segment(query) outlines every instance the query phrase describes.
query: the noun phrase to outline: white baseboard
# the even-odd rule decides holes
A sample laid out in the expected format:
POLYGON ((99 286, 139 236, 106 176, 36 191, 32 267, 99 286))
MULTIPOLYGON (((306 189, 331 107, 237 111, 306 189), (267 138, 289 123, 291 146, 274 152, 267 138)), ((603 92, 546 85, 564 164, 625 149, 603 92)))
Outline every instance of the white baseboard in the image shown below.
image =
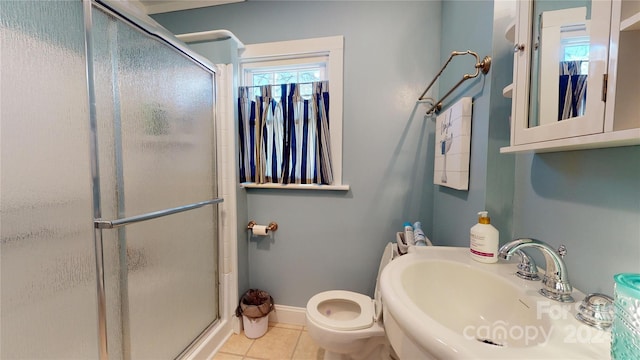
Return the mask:
POLYGON ((295 325, 299 325, 303 326, 306 324, 305 320, 306 308, 288 306, 284 305, 279 305, 275 304, 275 311, 272 311, 269 315, 269 322, 290 324, 295 325))

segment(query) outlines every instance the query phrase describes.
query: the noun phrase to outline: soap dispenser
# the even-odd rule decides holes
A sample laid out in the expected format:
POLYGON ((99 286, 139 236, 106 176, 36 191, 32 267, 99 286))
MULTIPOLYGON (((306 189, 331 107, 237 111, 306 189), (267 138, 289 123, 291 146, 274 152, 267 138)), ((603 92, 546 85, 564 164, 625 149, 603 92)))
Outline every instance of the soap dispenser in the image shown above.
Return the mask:
POLYGON ((478 223, 470 228, 470 254, 473 260, 485 263, 496 263, 498 259, 499 232, 490 222, 490 218, 487 211, 482 211, 478 213, 478 223))

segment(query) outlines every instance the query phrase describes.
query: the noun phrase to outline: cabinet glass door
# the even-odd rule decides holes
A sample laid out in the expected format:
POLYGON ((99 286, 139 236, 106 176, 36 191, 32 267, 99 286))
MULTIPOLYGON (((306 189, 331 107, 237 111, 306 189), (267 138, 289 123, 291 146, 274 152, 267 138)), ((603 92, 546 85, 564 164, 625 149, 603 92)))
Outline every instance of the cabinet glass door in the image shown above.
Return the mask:
POLYGON ((607 1, 578 0, 574 1, 534 0, 518 2, 517 43, 515 50, 515 93, 513 145, 518 145, 603 132, 605 102, 603 97, 604 75, 607 69, 611 3, 607 1))

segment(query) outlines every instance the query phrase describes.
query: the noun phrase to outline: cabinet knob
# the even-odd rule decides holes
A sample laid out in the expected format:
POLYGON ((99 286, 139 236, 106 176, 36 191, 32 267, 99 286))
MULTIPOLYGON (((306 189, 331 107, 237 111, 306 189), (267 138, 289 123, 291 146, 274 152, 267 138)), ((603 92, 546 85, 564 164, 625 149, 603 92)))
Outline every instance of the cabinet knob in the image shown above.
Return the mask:
POLYGON ((525 47, 525 45, 523 44, 515 44, 514 49, 513 49, 515 54, 516 53, 519 51, 524 51, 525 47))

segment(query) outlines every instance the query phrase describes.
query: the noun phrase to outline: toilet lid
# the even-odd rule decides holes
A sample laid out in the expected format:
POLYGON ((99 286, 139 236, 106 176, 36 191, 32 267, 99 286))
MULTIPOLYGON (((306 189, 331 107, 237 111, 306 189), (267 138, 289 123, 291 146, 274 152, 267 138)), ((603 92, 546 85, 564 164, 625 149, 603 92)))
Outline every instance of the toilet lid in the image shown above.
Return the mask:
POLYGON ((335 330, 356 330, 368 328, 372 326, 374 321, 374 312, 372 299, 365 295, 349 291, 339 290, 333 290, 317 294, 310 299, 307 304, 307 316, 314 322, 324 327, 335 330), (346 302, 355 310, 347 313, 343 312, 332 312, 331 302, 338 304, 346 302))

